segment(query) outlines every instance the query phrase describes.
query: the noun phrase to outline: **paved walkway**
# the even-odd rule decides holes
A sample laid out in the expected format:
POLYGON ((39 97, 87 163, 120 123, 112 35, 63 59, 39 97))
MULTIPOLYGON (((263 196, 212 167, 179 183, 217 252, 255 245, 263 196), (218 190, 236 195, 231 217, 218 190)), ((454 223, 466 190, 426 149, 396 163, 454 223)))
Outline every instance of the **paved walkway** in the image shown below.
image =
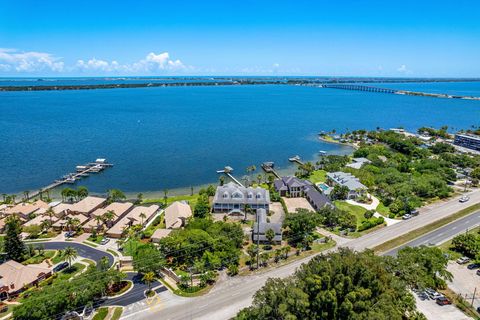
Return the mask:
MULTIPOLYGON (((372 198, 372 203, 368 204, 357 202, 353 200, 346 200, 347 203, 354 205, 360 206, 368 210, 376 210, 380 202, 379 199, 372 195, 368 195, 372 198)), ((393 219, 386 217, 375 211, 374 216, 377 217, 383 217, 387 226, 395 224, 401 221, 402 220, 393 219)))
POLYGON ((77 237, 73 239, 74 242, 81 243, 86 240, 91 236, 91 233, 84 233, 82 234, 77 237))
POLYGON ((342 237, 335 234, 323 228, 318 227, 317 226, 316 231, 326 236, 329 236, 336 242, 337 246, 342 246, 346 244, 351 241, 353 240, 351 239, 342 237))

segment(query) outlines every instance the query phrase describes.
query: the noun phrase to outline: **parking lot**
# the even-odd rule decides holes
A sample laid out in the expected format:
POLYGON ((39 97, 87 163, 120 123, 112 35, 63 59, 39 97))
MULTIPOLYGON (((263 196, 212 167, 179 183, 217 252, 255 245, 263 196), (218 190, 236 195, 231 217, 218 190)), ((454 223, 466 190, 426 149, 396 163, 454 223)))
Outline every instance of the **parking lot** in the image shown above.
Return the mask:
POLYGON ((451 290, 458 294, 461 294, 465 299, 465 295, 467 295, 467 301, 470 303, 476 288, 475 298, 473 303, 475 308, 480 307, 480 276, 475 274, 478 269, 470 270, 467 267, 468 264, 460 265, 454 262, 450 262, 447 269, 452 273, 454 278, 453 281, 448 284, 451 290))
POLYGON ((429 320, 471 320, 471 318, 467 316, 460 311, 456 306, 452 305, 447 305, 441 306, 437 305, 434 300, 422 300, 415 294, 414 294, 416 301, 418 310, 422 312, 429 320))

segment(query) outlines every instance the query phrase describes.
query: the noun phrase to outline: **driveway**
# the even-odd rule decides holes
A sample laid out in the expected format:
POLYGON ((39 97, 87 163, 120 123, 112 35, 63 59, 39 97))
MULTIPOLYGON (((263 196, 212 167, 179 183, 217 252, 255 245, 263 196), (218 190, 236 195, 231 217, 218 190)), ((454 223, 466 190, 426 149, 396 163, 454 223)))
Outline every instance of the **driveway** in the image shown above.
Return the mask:
POLYGON ((78 256, 93 260, 98 264, 102 258, 106 256, 109 261, 109 266, 112 266, 114 262, 114 258, 111 254, 107 252, 101 251, 92 247, 83 244, 70 241, 66 242, 45 242, 37 243, 43 245, 46 250, 62 250, 68 247, 73 247, 77 252, 78 256))
POLYGON ((281 197, 284 201, 287 208, 288 212, 294 213, 297 209, 301 208, 306 209, 310 211, 315 211, 307 199, 299 197, 297 198, 293 198, 281 197))
MULTIPOLYGON (((126 306, 137 302, 145 299, 144 292, 148 289, 148 285, 142 281, 142 276, 137 273, 133 272, 128 272, 126 280, 132 281, 134 285, 132 289, 125 294, 119 297, 106 300, 103 305, 108 306, 126 306)), ((154 281, 151 285, 151 288, 156 288, 154 289, 158 294, 168 289, 158 281, 154 281)))
MULTIPOLYGON (((375 210, 378 206, 380 202, 379 199, 372 195, 368 195, 371 197, 372 201, 370 204, 360 203, 350 199, 345 201, 348 203, 354 205, 360 206, 368 210, 375 210)), ((374 216, 377 217, 383 217, 385 222, 387 226, 400 222, 401 220, 392 219, 384 216, 379 213, 375 211, 374 216)))

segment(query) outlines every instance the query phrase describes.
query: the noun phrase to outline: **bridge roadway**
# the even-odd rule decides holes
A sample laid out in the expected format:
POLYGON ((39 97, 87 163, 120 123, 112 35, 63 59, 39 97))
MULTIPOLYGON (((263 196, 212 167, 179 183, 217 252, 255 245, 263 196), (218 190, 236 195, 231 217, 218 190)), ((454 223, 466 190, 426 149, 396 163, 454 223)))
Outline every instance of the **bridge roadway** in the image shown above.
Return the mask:
POLYGON ((394 94, 398 91, 394 89, 393 89, 377 87, 361 85, 353 84, 323 84, 319 87, 326 88, 338 89, 349 90, 363 91, 370 92, 374 92, 387 93, 394 94))

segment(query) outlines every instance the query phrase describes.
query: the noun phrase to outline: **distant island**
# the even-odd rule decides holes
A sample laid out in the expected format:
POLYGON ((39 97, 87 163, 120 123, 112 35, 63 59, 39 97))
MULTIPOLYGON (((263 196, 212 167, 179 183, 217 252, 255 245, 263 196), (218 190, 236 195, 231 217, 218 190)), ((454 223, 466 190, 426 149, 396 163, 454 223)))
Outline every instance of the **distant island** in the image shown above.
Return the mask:
MULTIPOLYGON (((301 85, 334 88, 330 85, 341 84, 365 84, 388 83, 398 83, 461 82, 479 82, 480 78, 361 78, 353 77, 337 78, 319 77, 312 78, 308 77, 302 78, 280 77, 247 77, 243 78, 237 77, 222 77, 214 78, 194 77, 190 78, 186 77, 184 78, 133 78, 136 80, 146 80, 142 83, 119 83, 52 85, 32 85, 0 86, 0 91, 41 91, 74 90, 110 89, 127 88, 166 87, 191 86, 216 86, 239 85, 301 85), (152 80, 178 80, 175 82, 149 82, 152 80)), ((400 94, 444 98, 458 98, 465 99, 480 100, 478 97, 451 95, 440 93, 428 93, 369 87, 356 86, 358 88, 340 88, 338 89, 354 90, 400 94)), ((126 80, 131 78, 116 78, 111 81, 126 80)), ((37 83, 45 81, 43 79, 37 79, 37 83)))

